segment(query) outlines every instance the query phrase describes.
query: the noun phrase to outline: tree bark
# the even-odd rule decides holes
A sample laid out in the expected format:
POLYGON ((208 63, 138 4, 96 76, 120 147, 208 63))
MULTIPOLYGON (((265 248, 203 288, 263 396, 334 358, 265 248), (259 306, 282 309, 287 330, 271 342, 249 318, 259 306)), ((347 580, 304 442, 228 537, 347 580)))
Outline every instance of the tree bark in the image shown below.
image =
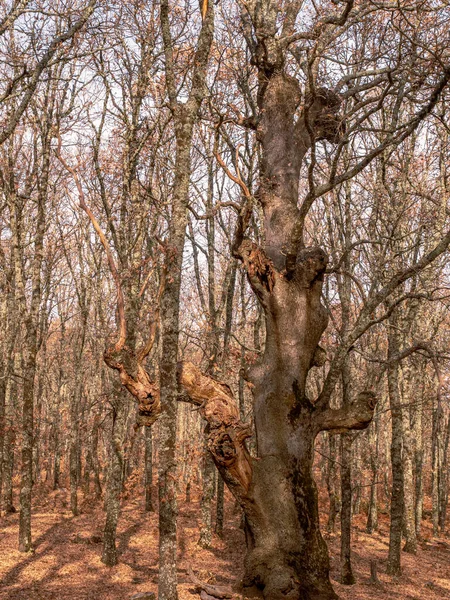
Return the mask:
POLYGON ((204 450, 202 474, 202 487, 201 510, 201 525, 199 541, 199 545, 203 548, 207 549, 211 547, 212 541, 212 530, 213 526, 212 521, 212 506, 215 488, 215 474, 216 470, 214 462, 206 446, 204 450))
POLYGON ((120 514, 120 499, 122 491, 122 487, 124 464, 124 451, 123 447, 124 443, 126 423, 128 411, 128 398, 127 394, 121 387, 116 385, 112 422, 110 451, 108 468, 105 511, 106 509, 106 520, 104 530, 103 543, 102 562, 108 566, 113 566, 117 564, 118 558, 116 544, 116 534, 117 526, 120 514))
MULTIPOLYGON (((392 422, 391 455, 392 477, 390 537, 387 570, 388 574, 397 576, 401 574, 401 549, 403 518, 403 476, 402 453, 402 414, 399 384, 399 363, 394 363, 388 370, 388 385, 392 422)), ((388 357, 396 354, 399 350, 399 344, 397 324, 397 314, 391 318, 391 328, 389 334, 389 344, 388 357)))
MULTIPOLYGON (((21 486, 20 491, 19 540, 19 551, 26 552, 32 550, 31 527, 31 509, 33 478, 34 407, 35 379, 37 367, 39 312, 41 297, 41 271, 44 249, 45 221, 45 211, 50 163, 51 124, 48 119, 43 125, 42 136, 42 159, 38 197, 38 208, 36 224, 36 232, 34 240, 34 252, 32 264, 32 287, 30 305, 25 317, 26 333, 23 374, 24 378, 22 412, 21 486)), ((23 267, 21 253, 17 250, 16 257, 16 281, 20 286, 21 306, 26 307, 25 291, 23 287, 23 267)))
POLYGON ((215 532, 219 537, 223 538, 224 514, 224 483, 222 478, 220 474, 218 474, 217 479, 217 494, 216 517, 215 532))
POLYGON ((379 464, 379 420, 380 418, 378 410, 369 429, 369 442, 370 460, 371 476, 370 497, 369 501, 367 525, 366 529, 368 533, 372 533, 378 529, 378 487, 377 483, 379 464))
MULTIPOLYGON (((18 394, 16 377, 10 377, 7 383, 6 392, 5 421, 4 460, 3 485, 3 508, 7 514, 16 512, 13 500, 13 480, 15 461, 16 431, 18 394)), ((21 375, 21 362, 19 352, 14 352, 13 368, 15 375, 21 375)))
POLYGON ((145 476, 145 510, 148 512, 153 512, 154 510, 152 497, 153 489, 153 468, 152 445, 152 429, 149 427, 145 427, 145 456, 144 460, 145 468, 144 466, 145 476))
POLYGON ((159 553, 159 600, 177 600, 176 542, 177 524, 177 494, 176 433, 178 388, 177 373, 181 273, 187 222, 187 212, 191 165, 191 150, 194 127, 205 92, 206 76, 214 29, 214 6, 212 2, 207 2, 194 58, 191 85, 186 102, 180 102, 177 97, 177 84, 175 80, 174 50, 169 18, 169 5, 167 0, 160 0, 160 14, 165 57, 165 71, 169 104, 174 120, 176 150, 170 221, 165 264, 167 282, 161 301, 162 349, 160 367, 161 417, 159 423, 159 440, 160 448, 158 469, 159 475, 159 528, 160 532, 159 553))
POLYGON ((337 476, 337 470, 336 465, 338 457, 337 446, 337 440, 336 435, 328 434, 328 447, 329 457, 326 468, 326 482, 329 499, 329 508, 327 526, 327 531, 331 533, 335 532, 336 517, 340 510, 339 505, 340 505, 339 498, 337 476))
MULTIPOLYGON (((413 413, 413 426, 414 448, 415 486, 415 521, 416 535, 420 540, 421 534, 421 525, 423 513, 423 467, 424 457, 423 434, 422 415, 423 417, 423 404, 424 400, 422 391, 422 395, 419 399, 418 404, 413 413)), ((415 384, 418 384, 417 379, 415 384)))
POLYGON ((353 440, 351 434, 344 434, 341 439, 341 583, 348 585, 353 585, 356 581, 353 574, 351 563, 351 528, 352 506, 352 472, 351 468, 352 458, 352 451, 351 449, 353 440))
MULTIPOLYGON (((416 525, 415 518, 415 496, 414 473, 414 455, 410 415, 410 408, 407 406, 402 409, 402 457, 403 479, 404 512, 405 540, 404 551, 412 554, 416 554, 417 550, 416 525)), ((407 404, 412 401, 413 394, 408 392, 411 390, 411 377, 410 368, 406 365, 402 367, 403 391, 403 403, 407 404)))

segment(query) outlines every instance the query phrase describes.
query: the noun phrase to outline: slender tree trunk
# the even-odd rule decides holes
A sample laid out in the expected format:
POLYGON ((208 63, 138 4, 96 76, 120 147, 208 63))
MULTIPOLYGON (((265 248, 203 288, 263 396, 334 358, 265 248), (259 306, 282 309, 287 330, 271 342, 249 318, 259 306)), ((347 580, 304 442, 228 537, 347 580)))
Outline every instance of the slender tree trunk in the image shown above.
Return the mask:
POLYGON ((352 477, 352 516, 360 514, 361 496, 362 496, 361 491, 363 482, 362 478, 362 474, 361 457, 360 448, 358 442, 358 438, 353 445, 352 477))
POLYGON ((351 468, 352 460, 352 434, 344 434, 341 438, 341 536, 341 582, 346 585, 353 585, 355 582, 351 564, 351 527, 352 505, 352 472, 351 468))
POLYGON ((99 419, 97 415, 94 422, 92 437, 92 459, 93 463, 94 485, 95 495, 96 499, 100 499, 102 495, 102 489, 100 477, 100 471, 98 451, 99 435, 99 419))
POLYGON ((377 486, 379 459, 379 422, 380 416, 377 410, 373 421, 369 428, 369 445, 370 455, 371 477, 370 498, 369 503, 367 525, 366 529, 368 533, 372 533, 378 529, 378 484, 377 486))
MULTIPOLYGON (((402 455, 403 477, 404 511, 405 540, 404 551, 413 554, 417 552, 417 545, 415 515, 415 495, 414 472, 414 455, 410 414, 412 409, 408 406, 402 407, 402 455)), ((408 404, 412 399, 412 376, 411 369, 407 364, 401 368, 402 378, 402 393, 403 404, 408 404)))
POLYGON ((432 449, 431 453, 432 481, 432 514, 433 536, 438 536, 439 514, 439 477, 440 449, 439 440, 440 430, 441 410, 439 402, 433 399, 432 416, 432 449))
MULTIPOLYGON (((3 485, 3 508, 7 514, 16 512, 13 500, 13 481, 15 458, 16 434, 16 418, 18 399, 18 394, 16 377, 10 377, 7 383, 6 394, 5 421, 4 460, 3 485)), ((15 375, 21 375, 21 360, 18 352, 14 352, 13 370, 15 375)))
POLYGON ((202 548, 210 548, 212 541, 212 506, 215 488, 215 464, 205 444, 204 451, 204 465, 202 471, 202 478, 203 476, 202 486, 203 494, 202 492, 201 506, 202 524, 200 533, 199 544, 202 548))
POLYGON ((443 442, 443 448, 442 452, 443 456, 439 481, 440 479, 440 491, 439 489, 440 499, 439 526, 441 534, 444 534, 446 529, 448 498, 449 493, 448 488, 448 476, 449 466, 448 453, 450 438, 450 413, 447 416, 447 423, 445 429, 445 436, 443 442))
POLYGON ((331 533, 335 532, 337 514, 339 513, 339 499, 336 464, 338 460, 337 437, 335 434, 327 434, 328 442, 329 458, 326 467, 326 483, 329 499, 329 508, 327 526, 327 531, 331 533))
POLYGON ((145 510, 153 513, 154 509, 152 497, 153 487, 153 471, 152 448, 152 429, 149 427, 145 427, 145 456, 144 460, 145 466, 144 470, 145 472, 145 510))
POLYGON ((423 513, 423 467, 424 459, 422 418, 423 414, 423 391, 422 396, 419 400, 418 403, 413 412, 413 437, 415 445, 414 450, 415 489, 415 525, 417 538, 421 538, 421 525, 423 513))
MULTIPOLYGON (((401 549, 404 501, 403 494, 402 436, 402 414, 399 383, 399 365, 396 363, 388 368, 388 384, 392 423, 391 457, 392 477, 390 538, 387 571, 390 575, 401 575, 401 549)), ((391 318, 391 330, 389 334, 389 344, 388 357, 395 355, 399 349, 397 319, 395 315, 391 318)))
POLYGON ((217 495, 216 518, 215 533, 221 538, 223 537, 224 515, 224 481, 219 473, 217 476, 217 495))
POLYGON ((79 445, 80 441, 79 436, 79 424, 80 414, 79 416, 82 389, 81 370, 81 356, 75 367, 75 377, 74 388, 70 404, 70 434, 69 457, 70 496, 70 507, 71 511, 74 516, 78 516, 78 496, 79 474, 79 445))
MULTIPOLYGON (((31 510, 33 475, 34 408, 35 378, 37 366, 39 311, 41 299, 41 268, 43 257, 45 226, 45 208, 50 158, 50 139, 47 133, 45 138, 42 171, 38 201, 38 213, 36 227, 32 273, 32 290, 30 307, 25 320, 26 326, 26 337, 24 353, 24 367, 23 374, 24 378, 22 412, 22 436, 20 505, 19 528, 19 551, 26 552, 32 550, 31 527, 31 510)), ((17 280, 22 282, 22 264, 17 269, 17 280)), ((25 292, 22 288, 21 293, 22 297, 21 304, 25 307, 25 292)), ((16 260, 21 261, 21 257, 19 253, 16 260)))
MULTIPOLYGON (((341 554, 340 558, 341 574, 341 582, 346 585, 352 585, 356 582, 353 574, 351 562, 351 531, 352 509, 352 487, 354 483, 352 475, 352 455, 353 433, 346 433, 341 436, 341 543, 341 554)), ((349 406, 351 402, 351 380, 350 359, 347 358, 342 370, 342 402, 344 407, 349 406)), ((343 320, 346 324, 348 321, 348 314, 349 300, 346 291, 346 282, 342 282, 344 290, 342 295, 345 299, 344 315, 343 320)))
POLYGON ((15 349, 18 343, 18 333, 16 326, 20 319, 15 300, 15 284, 14 253, 12 251, 9 269, 5 266, 7 290, 4 294, 1 305, 1 320, 4 324, 5 334, 0 344, 0 350, 2 358, 0 373, 0 511, 2 506, 2 501, 5 478, 9 478, 9 487, 11 487, 12 477, 12 472, 7 474, 8 468, 7 463, 14 451, 14 442, 10 432, 15 421, 13 416, 16 404, 17 388, 14 377, 18 372, 14 373, 15 363, 19 364, 18 355, 15 349), (12 443, 12 449, 9 448, 12 443))
POLYGON ((191 152, 193 129, 204 94, 208 61, 214 33, 214 4, 207 2, 195 54, 192 84, 187 101, 182 103, 178 101, 175 79, 174 51, 169 18, 169 5, 167 0, 161 0, 160 14, 165 57, 165 70, 170 109, 174 118, 176 150, 169 233, 166 254, 166 285, 161 301, 162 351, 160 366, 161 414, 159 422, 159 529, 160 533, 159 552, 159 600, 177 600, 176 542, 177 524, 177 493, 176 438, 178 385, 177 372, 181 275, 187 221, 187 210, 191 165, 191 152))
POLYGON ((107 482, 105 511, 106 509, 106 520, 104 529, 102 562, 108 566, 113 566, 117 564, 118 558, 116 544, 116 534, 117 526, 120 514, 120 499, 122 491, 122 482, 124 466, 124 441, 126 430, 126 423, 128 411, 128 401, 127 392, 117 383, 115 398, 111 431, 111 436, 107 482))
POLYGON ((85 498, 89 496, 90 492, 91 480, 90 475, 93 470, 93 464, 91 451, 89 448, 86 453, 85 460, 83 478, 83 493, 85 498))
MULTIPOLYGON (((20 498, 19 541, 19 551, 24 552, 29 552, 32 548, 31 533, 31 507, 32 491, 33 427, 33 411, 34 379, 36 367, 36 352, 34 348, 30 348, 26 354, 24 369, 24 379, 23 400, 22 423, 21 479, 20 498)), ((30 346, 34 341, 32 332, 29 340, 30 346)))
MULTIPOLYGON (((36 412, 33 442, 33 485, 41 482, 41 448, 43 444, 43 440, 41 439, 42 431, 41 425, 42 415, 43 394, 44 388, 42 376, 38 376, 38 382, 36 396, 36 412)), ((42 372, 46 373, 46 350, 45 345, 41 352, 43 356, 42 361, 42 372)))
POLYGON ((0 383, 0 501, 2 496, 3 482, 4 460, 4 449, 6 433, 5 418, 6 394, 6 377, 5 370, 1 368, 0 373, 0 377, 3 379, 0 383))
POLYGON ((377 485, 375 482, 374 476, 373 476, 370 492, 367 526, 366 529, 368 533, 372 533, 378 529, 378 510, 377 489, 377 485))
MULTIPOLYGON (((7 380, 10 375, 9 368, 10 359, 6 340, 2 340, 0 343, 0 500, 1 498, 3 483, 3 464, 5 437, 6 431, 5 421, 6 399, 6 394, 7 380)), ((4 296, 0 302, 0 321, 4 323, 7 327, 8 323, 7 318, 7 297, 5 293, 4 296)), ((8 338, 11 336, 4 336, 8 338)))
MULTIPOLYGON (((217 318, 215 294, 215 233, 214 216, 206 221, 207 253, 208 279, 208 312, 209 330, 207 350, 208 358, 207 374, 216 375, 219 345, 219 339, 217 327, 217 318)), ((202 521, 199 541, 199 545, 206 549, 211 547, 213 522, 212 517, 212 506, 215 489, 215 464, 205 442, 204 449, 202 476, 202 488, 201 509, 202 521)), ((210 162, 208 173, 208 190, 206 204, 207 211, 212 211, 214 186, 214 171, 210 162)), ((213 154, 217 154, 217 147, 218 133, 215 137, 213 154)))

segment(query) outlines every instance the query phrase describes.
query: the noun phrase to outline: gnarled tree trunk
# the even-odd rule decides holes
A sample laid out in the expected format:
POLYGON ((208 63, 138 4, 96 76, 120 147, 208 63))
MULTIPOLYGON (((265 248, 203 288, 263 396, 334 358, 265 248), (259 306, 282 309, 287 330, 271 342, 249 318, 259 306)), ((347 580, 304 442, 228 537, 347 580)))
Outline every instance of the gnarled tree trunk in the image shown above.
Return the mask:
MULTIPOLYGON (((329 579, 329 562, 327 549, 320 533, 317 492, 312 473, 315 437, 320 430, 365 428, 371 420, 375 403, 373 394, 361 393, 356 401, 341 409, 332 411, 325 396, 314 404, 305 394, 307 372, 324 354, 317 345, 327 325, 327 316, 320 299, 327 258, 321 248, 304 248, 300 240, 304 215, 297 207, 301 161, 315 138, 334 140, 341 129, 336 113, 340 103, 338 97, 327 90, 317 90, 308 100, 308 106, 297 116, 297 110, 301 96, 298 81, 284 73, 283 53, 275 39, 275 12, 253 16, 258 45, 254 53, 259 75, 259 118, 257 133, 262 149, 259 200, 263 208, 265 225, 265 247, 261 248, 244 236, 249 209, 244 210, 237 230, 234 251, 244 264, 250 284, 264 311, 266 319, 266 343, 263 358, 247 375, 253 389, 255 425, 257 437, 257 460, 250 459, 244 441, 251 431, 239 419, 239 413, 229 391, 222 391, 228 398, 227 412, 223 414, 221 400, 211 398, 202 411, 210 426, 209 447, 225 481, 240 503, 245 513, 248 545, 245 585, 256 584, 263 589, 266 600, 286 599, 330 600, 336 598, 329 579)), ((205 399, 200 392, 199 375, 189 386, 182 372, 181 381, 190 396, 205 399)), ((240 179, 240 184, 249 202, 249 192, 240 179)))

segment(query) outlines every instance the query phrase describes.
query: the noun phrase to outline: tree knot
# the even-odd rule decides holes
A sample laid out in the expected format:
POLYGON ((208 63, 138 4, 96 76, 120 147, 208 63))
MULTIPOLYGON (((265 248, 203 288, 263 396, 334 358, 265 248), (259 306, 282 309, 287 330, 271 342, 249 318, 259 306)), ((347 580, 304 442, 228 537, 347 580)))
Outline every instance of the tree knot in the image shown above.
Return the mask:
POLYGON ((339 114, 339 109, 342 102, 341 96, 328 88, 321 87, 314 90, 314 93, 307 93, 305 97, 305 106, 309 121, 314 132, 314 136, 317 141, 322 140, 326 140, 332 143, 338 143, 345 132, 345 125, 339 114))
POLYGON ((270 293, 272 292, 275 282, 275 270, 272 261, 268 258, 263 250, 256 244, 249 239, 244 239, 239 249, 240 254, 242 257, 251 284, 257 282, 265 288, 270 293))
POLYGON ((310 287, 317 281, 323 281, 323 277, 328 263, 328 257, 324 250, 319 247, 302 249, 297 255, 296 270, 295 279, 301 283, 303 287, 310 287))

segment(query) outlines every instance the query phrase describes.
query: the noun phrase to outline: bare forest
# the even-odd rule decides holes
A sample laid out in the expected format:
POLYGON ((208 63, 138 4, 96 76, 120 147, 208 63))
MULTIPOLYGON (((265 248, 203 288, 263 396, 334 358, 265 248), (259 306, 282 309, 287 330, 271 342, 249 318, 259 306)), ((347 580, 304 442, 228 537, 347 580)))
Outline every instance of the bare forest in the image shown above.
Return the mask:
POLYGON ((203 600, 260 598, 266 600, 450 600, 450 267, 450 1, 439 0, 0 0, 0 600, 203 600))

